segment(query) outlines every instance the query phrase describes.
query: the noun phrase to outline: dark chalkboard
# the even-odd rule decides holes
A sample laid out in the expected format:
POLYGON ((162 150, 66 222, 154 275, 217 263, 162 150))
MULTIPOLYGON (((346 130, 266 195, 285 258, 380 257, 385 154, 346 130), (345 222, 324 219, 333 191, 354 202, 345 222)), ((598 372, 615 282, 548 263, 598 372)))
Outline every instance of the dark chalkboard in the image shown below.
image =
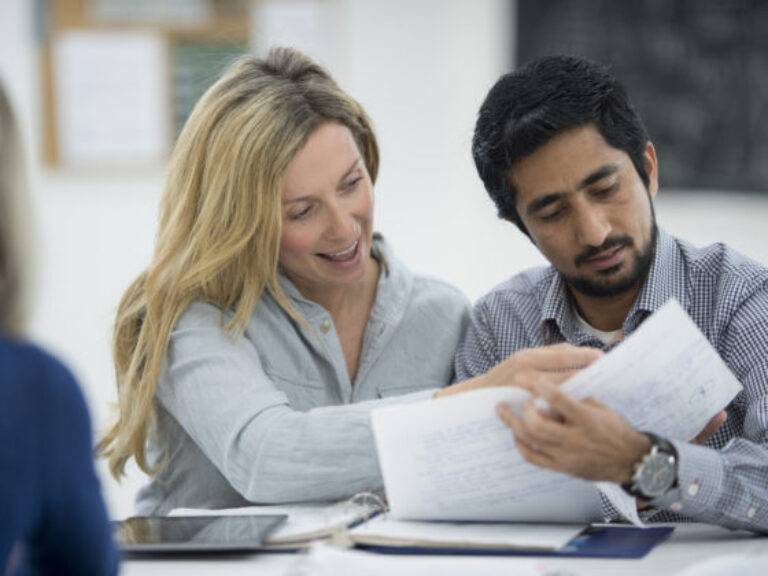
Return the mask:
POLYGON ((662 186, 674 188, 768 191, 768 0, 518 0, 517 60, 520 65, 537 56, 560 53, 582 56, 612 66, 613 71, 626 87, 657 148, 662 186))

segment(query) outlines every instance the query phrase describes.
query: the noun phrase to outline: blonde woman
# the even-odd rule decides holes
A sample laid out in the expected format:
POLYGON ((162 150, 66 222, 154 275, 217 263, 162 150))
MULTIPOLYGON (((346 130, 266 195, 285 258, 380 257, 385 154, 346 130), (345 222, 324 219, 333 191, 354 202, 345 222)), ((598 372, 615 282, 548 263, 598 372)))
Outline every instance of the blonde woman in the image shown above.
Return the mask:
MULTIPOLYGON (((128 289, 118 308, 114 348, 120 405, 119 419, 101 444, 117 477, 131 456, 153 479, 138 495, 137 512, 162 515, 176 507, 228 507, 248 504, 338 499, 382 485, 368 418, 374 406, 431 398, 452 379, 452 356, 467 321, 468 301, 459 291, 440 281, 412 274, 394 255, 384 239, 373 232, 373 186, 378 170, 378 148, 371 124, 363 109, 338 87, 326 71, 296 50, 280 47, 262 60, 244 56, 199 101, 181 134, 171 159, 153 262, 128 289)), ((482 378, 454 390, 492 383, 482 378)))
POLYGON ((0 83, 0 574, 112 575, 118 572, 118 560, 93 464, 92 440, 89 416, 83 396, 71 373, 56 358, 22 339, 25 318, 26 256, 27 238, 21 236, 27 220, 22 209, 28 202, 22 148, 15 118, 3 88, 0 83))

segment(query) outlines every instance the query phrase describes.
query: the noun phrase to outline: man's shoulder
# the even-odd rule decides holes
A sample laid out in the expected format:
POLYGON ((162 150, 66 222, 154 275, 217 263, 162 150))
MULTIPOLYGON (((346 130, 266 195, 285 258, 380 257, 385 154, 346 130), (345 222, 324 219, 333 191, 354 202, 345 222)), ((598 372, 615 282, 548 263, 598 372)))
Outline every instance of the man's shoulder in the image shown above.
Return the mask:
POLYGON ((515 275, 499 284, 478 300, 477 306, 485 307, 502 305, 528 308, 532 306, 539 306, 548 292, 557 273, 553 266, 541 266, 528 269, 515 275))
POLYGON ((747 291, 751 288, 757 288, 768 284, 768 268, 724 243, 720 242, 701 247, 697 247, 685 240, 674 238, 676 244, 682 255, 690 274, 694 285, 707 281, 721 288, 728 286, 734 286, 747 291))
POLYGON ((450 283, 439 278, 423 274, 414 274, 413 279, 413 297, 420 301, 429 301, 463 308, 469 306, 469 301, 466 295, 458 288, 450 283))

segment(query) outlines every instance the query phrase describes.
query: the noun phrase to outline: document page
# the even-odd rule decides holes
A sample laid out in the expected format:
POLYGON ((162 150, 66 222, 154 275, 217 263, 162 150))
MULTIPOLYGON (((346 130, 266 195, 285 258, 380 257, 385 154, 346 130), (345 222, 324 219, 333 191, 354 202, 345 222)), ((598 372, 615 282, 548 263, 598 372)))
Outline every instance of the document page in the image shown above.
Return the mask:
MULTIPOLYGON (((495 414, 496 403, 507 402, 518 412, 530 396, 528 392, 510 387, 485 389, 432 401, 382 408, 372 412, 373 429, 392 517, 401 519, 542 522, 579 522, 600 520, 598 485, 527 464, 515 448, 511 433, 495 414)), ((562 386, 575 398, 593 397, 617 410, 636 428, 687 441, 695 436, 718 411, 725 407, 742 388, 703 335, 675 301, 668 302, 623 343, 562 386)))

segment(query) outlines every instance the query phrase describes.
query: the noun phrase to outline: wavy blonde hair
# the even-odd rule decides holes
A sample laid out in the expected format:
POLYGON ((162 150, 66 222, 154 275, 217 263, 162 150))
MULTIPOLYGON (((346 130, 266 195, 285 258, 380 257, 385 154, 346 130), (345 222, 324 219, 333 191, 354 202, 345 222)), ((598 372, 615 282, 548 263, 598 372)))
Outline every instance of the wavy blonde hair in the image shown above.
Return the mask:
POLYGON ((0 82, 0 332, 20 337, 24 330, 28 305, 28 283, 29 269, 23 265, 28 261, 30 247, 30 228, 28 187, 25 158, 21 137, 16 118, 3 85, 0 82))
POLYGON ((117 420, 100 442, 99 449, 108 459, 111 473, 118 479, 132 456, 145 473, 156 474, 163 464, 150 468, 146 456, 147 435, 154 418, 153 399, 172 330, 184 310, 194 300, 204 300, 233 311, 232 318, 223 328, 241 336, 264 289, 293 317, 301 321, 277 282, 281 229, 281 206, 282 180, 289 164, 314 130, 324 123, 337 122, 351 129, 373 181, 378 171, 378 147, 370 121, 361 106, 341 89, 324 69, 294 48, 275 48, 262 60, 248 55, 235 62, 198 102, 184 127, 172 154, 161 207, 155 250, 150 266, 130 285, 120 301, 115 322, 113 347, 119 402, 117 420))

